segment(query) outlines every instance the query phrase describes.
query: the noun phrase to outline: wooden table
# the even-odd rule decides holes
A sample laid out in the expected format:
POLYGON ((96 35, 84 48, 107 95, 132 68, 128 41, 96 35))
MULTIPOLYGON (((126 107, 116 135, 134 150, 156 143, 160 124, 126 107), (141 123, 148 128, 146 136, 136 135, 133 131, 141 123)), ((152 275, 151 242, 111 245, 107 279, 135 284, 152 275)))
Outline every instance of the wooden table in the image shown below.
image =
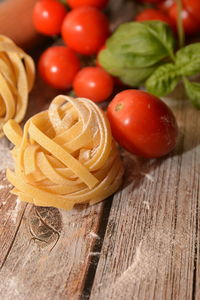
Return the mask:
MULTIPOLYGON (((81 299, 102 300, 130 300, 181 300, 200 299, 200 255, 199 244, 200 234, 199 211, 200 167, 200 112, 191 107, 178 90, 179 99, 169 100, 177 118, 180 130, 179 142, 174 152, 166 158, 150 161, 139 159, 124 152, 122 156, 126 167, 126 172, 123 186, 113 197, 97 205, 74 210, 68 212, 51 208, 41 208, 20 202, 8 192, 11 188, 5 177, 5 168, 12 165, 12 161, 9 155, 9 144, 5 138, 0 141, 0 300, 60 300, 64 299, 71 300, 81 299)), ((27 117, 46 107, 57 93, 37 79, 35 87, 31 94, 27 117)))

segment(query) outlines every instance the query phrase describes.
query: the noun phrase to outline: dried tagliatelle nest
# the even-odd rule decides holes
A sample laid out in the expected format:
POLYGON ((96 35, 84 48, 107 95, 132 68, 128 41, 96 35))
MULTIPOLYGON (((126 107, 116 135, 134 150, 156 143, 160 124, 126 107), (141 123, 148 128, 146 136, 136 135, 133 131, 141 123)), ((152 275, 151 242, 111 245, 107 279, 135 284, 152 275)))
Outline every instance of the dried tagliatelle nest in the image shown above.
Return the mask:
POLYGON ((84 98, 73 98, 61 95, 56 97, 52 102, 48 110, 39 113, 28 120, 25 125, 23 132, 18 124, 12 120, 8 121, 4 128, 5 135, 16 145, 12 151, 15 162, 15 172, 7 170, 7 178, 15 187, 11 192, 17 195, 22 201, 29 202, 42 206, 52 206, 69 210, 76 204, 80 204, 87 203, 92 204, 103 200, 115 192, 119 187, 122 181, 123 169, 122 163, 117 149, 112 137, 109 123, 103 111, 93 102, 84 98))
POLYGON ((28 93, 32 88, 34 80, 35 74, 34 62, 30 56, 26 54, 23 50, 16 46, 13 41, 6 37, 0 34, 0 138, 3 134, 3 126, 9 119, 13 119, 17 122, 22 121, 26 112, 28 100, 28 93))

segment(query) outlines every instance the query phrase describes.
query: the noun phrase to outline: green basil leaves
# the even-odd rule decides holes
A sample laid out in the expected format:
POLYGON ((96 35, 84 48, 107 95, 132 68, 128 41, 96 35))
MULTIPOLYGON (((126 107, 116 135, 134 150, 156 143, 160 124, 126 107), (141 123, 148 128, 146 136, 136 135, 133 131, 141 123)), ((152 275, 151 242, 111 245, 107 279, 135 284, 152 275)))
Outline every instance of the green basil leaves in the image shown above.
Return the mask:
POLYGON ((186 93, 188 97, 191 101, 194 106, 198 109, 200 109, 200 83, 190 82, 188 79, 184 78, 183 80, 186 92, 186 93))
POLYGON ((195 107, 200 108, 200 84, 191 82, 186 78, 200 73, 200 43, 191 44, 179 50, 175 54, 175 39, 171 30, 167 24, 159 21, 148 21, 146 22, 131 22, 120 25, 110 38, 106 41, 106 48, 100 52, 98 59, 101 65, 111 74, 120 78, 121 81, 133 87, 139 87, 144 81, 148 91, 153 94, 160 97, 165 96, 173 91, 180 80, 183 80, 187 95, 195 107))
POLYGON ((177 51, 175 61, 177 70, 178 70, 180 75, 184 76, 188 76, 195 75, 200 72, 200 43, 193 43, 177 51))
POLYGON ((146 82, 146 87, 149 92, 157 96, 161 97, 166 95, 173 91, 180 79, 180 77, 174 64, 170 63, 161 66, 156 69, 155 71, 146 82))
POLYGON ((106 45, 106 49, 101 51, 98 59, 101 65, 111 74, 119 77, 123 82, 131 85, 132 86, 138 86, 146 80, 163 60, 169 57, 173 57, 173 52, 175 41, 172 33, 168 25, 159 21, 150 21, 146 22, 131 22, 120 25, 118 29, 114 33, 107 41, 106 45))
POLYGON ((200 71, 200 43, 194 43, 183 48, 178 51, 175 56, 174 63, 166 64, 159 67, 154 72, 146 82, 146 87, 149 92, 155 95, 160 96, 165 96, 174 90, 179 81, 183 79, 185 89, 188 97, 196 108, 200 109, 200 84, 196 83, 190 82, 186 77, 198 74, 200 71))

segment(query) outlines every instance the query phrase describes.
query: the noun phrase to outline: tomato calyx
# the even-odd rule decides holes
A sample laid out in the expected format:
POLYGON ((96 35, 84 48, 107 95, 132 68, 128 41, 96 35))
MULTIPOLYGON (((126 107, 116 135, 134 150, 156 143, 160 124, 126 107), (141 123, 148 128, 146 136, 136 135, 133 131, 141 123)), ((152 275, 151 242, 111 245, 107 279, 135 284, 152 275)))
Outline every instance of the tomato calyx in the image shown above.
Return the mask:
POLYGON ((118 103, 115 107, 115 111, 117 111, 117 112, 122 110, 124 108, 124 104, 122 103, 118 103))

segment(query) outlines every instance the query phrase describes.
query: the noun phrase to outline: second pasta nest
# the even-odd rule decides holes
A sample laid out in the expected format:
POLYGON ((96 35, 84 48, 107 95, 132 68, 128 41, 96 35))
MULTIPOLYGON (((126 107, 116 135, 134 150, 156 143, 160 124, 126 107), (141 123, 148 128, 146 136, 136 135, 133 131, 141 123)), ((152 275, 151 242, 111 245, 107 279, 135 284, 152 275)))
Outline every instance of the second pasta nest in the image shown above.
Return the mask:
POLYGON ((28 100, 28 92, 32 89, 35 75, 35 69, 33 59, 28 55, 21 49, 15 45, 13 41, 6 37, 0 34, 0 137, 3 136, 3 126, 9 119, 13 119, 20 123, 23 119, 26 112, 28 100))

